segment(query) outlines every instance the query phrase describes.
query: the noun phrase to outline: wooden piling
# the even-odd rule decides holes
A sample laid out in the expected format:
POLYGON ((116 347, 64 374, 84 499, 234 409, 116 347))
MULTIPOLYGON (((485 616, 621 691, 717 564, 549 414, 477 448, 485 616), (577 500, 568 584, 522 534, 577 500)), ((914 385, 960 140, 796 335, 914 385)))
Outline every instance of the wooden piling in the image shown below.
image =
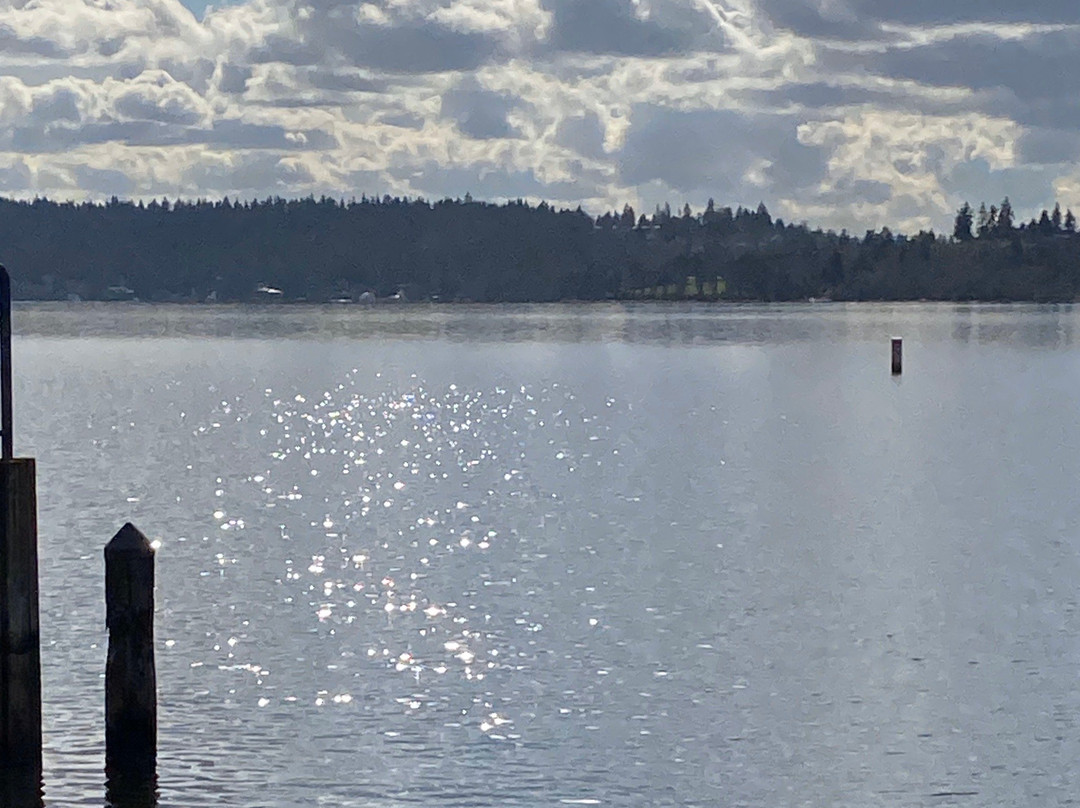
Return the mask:
POLYGON ((41 694, 35 460, 28 458, 0 459, 0 766, 40 771, 42 743, 41 718, 41 694))
POLYGON ((892 338, 891 343, 891 359, 892 375, 898 375, 902 374, 902 338, 892 338))
POLYGON ((109 637, 106 670, 106 770, 115 775, 152 776, 156 767, 156 680, 153 639, 154 585, 154 551, 146 537, 128 522, 105 547, 106 581, 106 612, 109 637))
POLYGON ((133 776, 110 774, 106 779, 105 802, 106 808, 158 808, 158 787, 156 774, 133 776))
POLYGON ((34 766, 15 768, 0 765, 0 805, 4 808, 44 808, 43 797, 43 791, 40 768, 34 766))

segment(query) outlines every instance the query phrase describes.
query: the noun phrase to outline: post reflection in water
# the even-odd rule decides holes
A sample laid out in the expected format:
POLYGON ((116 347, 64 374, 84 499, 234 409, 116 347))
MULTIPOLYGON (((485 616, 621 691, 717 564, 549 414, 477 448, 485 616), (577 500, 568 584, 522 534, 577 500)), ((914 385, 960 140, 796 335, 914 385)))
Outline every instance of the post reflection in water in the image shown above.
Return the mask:
POLYGON ((0 805, 4 808, 43 808, 43 786, 40 768, 29 767, 14 769, 0 768, 0 805))
POLYGON ((158 802, 158 779, 155 772, 147 776, 139 776, 108 774, 106 779, 105 802, 105 808, 157 808, 158 802))

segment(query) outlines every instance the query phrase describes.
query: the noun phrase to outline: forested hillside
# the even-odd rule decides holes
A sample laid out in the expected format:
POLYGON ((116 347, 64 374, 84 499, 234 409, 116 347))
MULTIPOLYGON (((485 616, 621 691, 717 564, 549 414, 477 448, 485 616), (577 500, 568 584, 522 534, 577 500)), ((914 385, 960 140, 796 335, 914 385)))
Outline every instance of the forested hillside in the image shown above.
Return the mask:
POLYGON ((0 200, 0 259, 11 271, 15 296, 24 299, 137 299, 148 301, 354 300, 397 295, 410 300, 528 301, 684 298, 743 300, 843 299, 1072 300, 1080 294, 1080 239, 1073 214, 1056 209, 1018 227, 1008 202, 975 212, 965 203, 948 238, 926 231, 913 236, 894 235, 887 228, 858 237, 775 221, 762 204, 756 210, 708 206, 704 211, 657 209, 651 216, 638 215, 629 207, 599 216, 520 202, 497 205, 465 199, 431 202, 388 198, 344 202, 330 199, 135 203, 113 200, 106 204, 0 200))

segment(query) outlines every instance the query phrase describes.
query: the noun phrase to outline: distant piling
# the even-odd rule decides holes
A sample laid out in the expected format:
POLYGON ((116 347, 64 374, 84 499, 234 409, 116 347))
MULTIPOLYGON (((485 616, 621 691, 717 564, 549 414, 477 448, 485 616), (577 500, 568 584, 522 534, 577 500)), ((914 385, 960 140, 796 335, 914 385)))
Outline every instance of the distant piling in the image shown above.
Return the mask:
POLYGON ((128 522, 105 547, 106 583, 106 618, 109 637, 106 668, 105 697, 106 727, 106 770, 113 776, 153 777, 156 767, 157 719, 156 710, 156 676, 153 642, 154 584, 154 551, 149 540, 136 528, 128 522))
POLYGON ((892 338, 891 343, 891 371, 893 375, 902 375, 903 346, 901 338, 892 338))
MULTIPOLYGON (((36 490, 35 461, 31 458, 13 458, 11 318, 10 278, 6 269, 0 265, 0 768, 28 773, 31 779, 40 774, 42 745, 36 490)), ((5 776, 5 782, 22 781, 22 774, 13 778, 5 776)))

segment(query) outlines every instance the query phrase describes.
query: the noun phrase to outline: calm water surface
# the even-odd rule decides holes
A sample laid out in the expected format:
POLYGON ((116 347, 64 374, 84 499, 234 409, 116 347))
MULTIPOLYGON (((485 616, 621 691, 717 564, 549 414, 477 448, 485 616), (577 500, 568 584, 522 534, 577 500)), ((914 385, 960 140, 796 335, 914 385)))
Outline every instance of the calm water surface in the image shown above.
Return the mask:
POLYGON ((1080 577, 1080 353, 1074 308, 919 306, 407 308, 161 308, 119 306, 28 306, 16 311, 16 451, 39 459, 47 806, 103 805, 104 544, 127 519, 159 542, 157 610, 160 713, 159 806, 811 806, 1068 805, 1080 791, 1080 646, 1076 591, 1080 577), (889 377, 889 336, 905 336, 905 376, 889 377))

